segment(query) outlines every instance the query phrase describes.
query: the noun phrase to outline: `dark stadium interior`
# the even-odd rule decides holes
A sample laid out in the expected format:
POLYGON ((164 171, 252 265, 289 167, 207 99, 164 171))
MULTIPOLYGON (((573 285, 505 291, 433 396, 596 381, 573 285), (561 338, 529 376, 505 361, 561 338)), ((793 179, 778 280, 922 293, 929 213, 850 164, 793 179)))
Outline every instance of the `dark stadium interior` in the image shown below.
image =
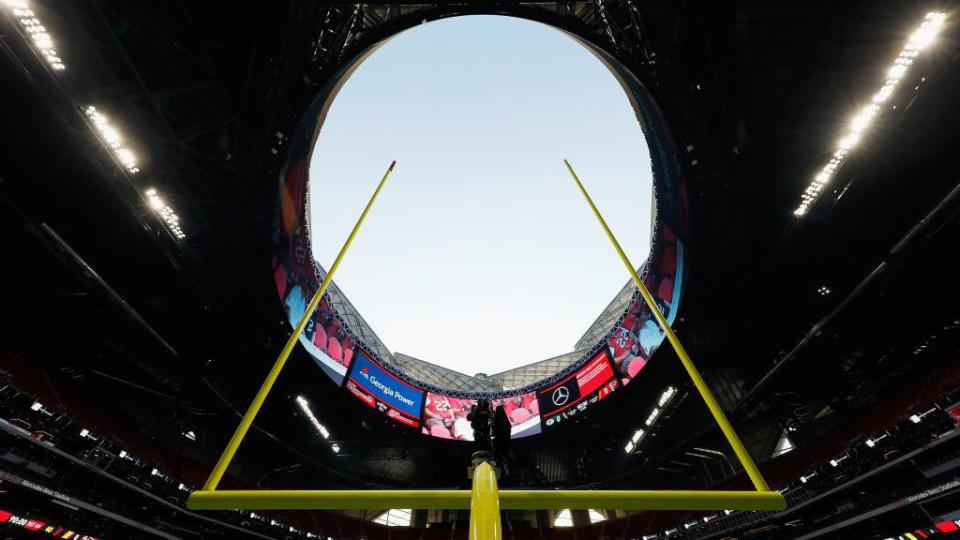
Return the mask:
MULTIPOLYGON (((467 511, 414 511, 409 528, 373 523, 385 511, 190 511, 184 505, 190 490, 199 489, 291 330, 271 268, 277 183, 289 136, 324 83, 355 54, 409 26, 454 15, 501 14, 537 20, 568 31, 616 58, 641 80, 661 109, 681 158, 688 189, 690 270, 675 328, 768 481, 790 504, 785 512, 601 511, 606 520, 591 524, 585 511, 573 511, 573 528, 555 528, 550 511, 505 511, 504 537, 522 539, 885 538, 949 533, 937 523, 960 518, 960 439, 951 407, 960 401, 960 187, 954 169, 960 141, 960 38, 956 3, 945 1, 673 1, 336 3, 295 0, 249 3, 114 0, 30 1, 69 59, 65 78, 30 46, 10 9, 0 1, 0 247, 0 518, 7 512, 95 538, 467 538, 467 511), (917 62, 885 112, 806 216, 793 213, 814 171, 825 163, 850 111, 870 95, 912 28, 931 10, 948 13, 938 40, 917 62), (98 139, 82 110, 88 102, 107 103, 149 168, 149 180, 177 210, 186 237, 179 240, 144 202, 142 190, 98 139)), ((750 484, 670 347, 663 346, 632 384, 555 429, 511 442, 500 483, 503 488, 650 489, 748 488, 750 484), (679 390, 635 453, 623 448, 670 385, 679 390)), ((423 436, 366 407, 321 375, 305 350, 297 348, 237 455, 223 485, 253 489, 467 489, 472 444, 423 436), (336 453, 293 402, 301 393, 323 402, 313 409, 339 445, 336 453)), ((0 520, 0 538, 35 538, 47 533, 0 520)), ((387 92, 375 107, 400 107, 387 92)))

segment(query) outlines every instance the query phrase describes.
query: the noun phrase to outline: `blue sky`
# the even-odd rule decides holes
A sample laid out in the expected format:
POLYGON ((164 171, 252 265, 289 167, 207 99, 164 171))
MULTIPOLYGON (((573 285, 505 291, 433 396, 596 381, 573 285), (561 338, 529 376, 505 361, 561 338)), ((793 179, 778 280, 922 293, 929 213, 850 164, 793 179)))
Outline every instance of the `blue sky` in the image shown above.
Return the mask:
POLYGON ((538 23, 496 16, 468 16, 424 24, 397 36, 363 63, 337 95, 319 136, 310 167, 311 222, 314 253, 320 264, 328 268, 391 159, 399 163, 334 279, 390 349, 471 374, 497 372, 567 352, 629 278, 562 164, 563 157, 570 160, 634 263, 639 267, 649 250, 652 181, 648 150, 628 99, 615 78, 594 56, 566 35, 538 23))

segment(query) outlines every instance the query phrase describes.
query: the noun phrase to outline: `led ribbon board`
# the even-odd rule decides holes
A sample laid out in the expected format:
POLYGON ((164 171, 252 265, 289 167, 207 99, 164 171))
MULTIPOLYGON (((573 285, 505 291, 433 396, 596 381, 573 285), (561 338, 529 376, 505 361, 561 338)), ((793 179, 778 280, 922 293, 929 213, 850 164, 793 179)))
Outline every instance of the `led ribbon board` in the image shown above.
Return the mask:
MULTIPOLYGON (((559 375, 518 388, 494 392, 474 392, 431 385, 410 376, 391 363, 388 350, 373 341, 364 330, 350 325, 357 318, 338 313, 324 299, 310 319, 300 341, 315 363, 333 382, 355 395, 356 383, 348 387, 344 383, 358 350, 362 348, 379 367, 425 393, 426 406, 418 421, 423 435, 467 441, 474 439, 464 412, 481 397, 505 406, 512 425, 512 438, 540 434, 543 422, 537 390, 555 384, 567 375, 559 375)), ((311 152, 325 112, 332 102, 340 85, 364 57, 365 52, 333 75, 304 113, 303 118, 288 140, 284 161, 278 176, 278 203, 276 208, 273 264, 275 284, 291 325, 297 325, 310 298, 318 288, 323 272, 314 261, 311 247, 307 198, 311 152)), ((622 81, 642 127, 649 146, 656 198, 656 222, 651 250, 641 272, 660 309, 671 322, 677 317, 687 274, 686 256, 687 188, 675 147, 662 114, 642 84, 614 60, 595 50, 622 81)), ((663 343, 665 336, 638 294, 634 292, 620 313, 611 313, 606 323, 576 344, 576 349, 587 352, 564 371, 569 375, 591 361, 598 350, 605 349, 611 360, 616 386, 624 386, 638 376, 663 343)), ((403 425, 411 425, 405 415, 392 414, 403 425)))
POLYGON ((557 425, 563 421, 583 412, 590 406, 605 398, 617 388, 619 383, 615 377, 614 370, 606 350, 602 350, 578 371, 558 383, 538 391, 537 396, 544 426, 548 428, 557 425))
POLYGON ((374 408, 396 421, 410 427, 418 428, 420 424, 420 414, 424 399, 424 392, 410 385, 389 373, 378 364, 361 352, 353 362, 351 373, 346 384, 347 390, 369 406, 374 408))

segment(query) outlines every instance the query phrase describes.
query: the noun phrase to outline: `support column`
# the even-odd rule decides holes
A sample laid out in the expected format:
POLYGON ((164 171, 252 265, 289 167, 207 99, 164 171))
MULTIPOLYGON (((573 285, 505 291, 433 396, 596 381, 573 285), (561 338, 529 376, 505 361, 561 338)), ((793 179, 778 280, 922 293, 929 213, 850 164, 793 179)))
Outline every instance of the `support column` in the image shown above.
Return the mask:
POLYGON ((421 529, 426 527, 428 515, 428 510, 424 509, 413 509, 411 516, 411 527, 421 529))
POLYGON ((469 540, 502 540, 502 535, 500 513, 499 496, 496 473, 492 466, 485 461, 478 464, 474 471, 469 524, 469 540))
POLYGON ((536 525, 539 530, 548 529, 552 526, 551 517, 551 512, 547 510, 536 510, 535 513, 536 521, 536 525))
POLYGON ((582 527, 590 525, 590 521, 589 514, 588 510, 580 509, 571 509, 571 515, 574 527, 582 527))

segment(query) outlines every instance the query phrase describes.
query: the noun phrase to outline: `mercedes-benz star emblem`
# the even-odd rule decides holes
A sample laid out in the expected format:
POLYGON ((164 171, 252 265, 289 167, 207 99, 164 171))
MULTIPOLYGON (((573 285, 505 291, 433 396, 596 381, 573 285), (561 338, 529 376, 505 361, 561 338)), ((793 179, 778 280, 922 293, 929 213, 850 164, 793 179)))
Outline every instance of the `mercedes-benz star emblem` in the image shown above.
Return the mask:
POLYGON ((552 394, 551 398, 554 405, 558 406, 562 406, 568 401, 570 396, 570 392, 568 388, 564 386, 556 388, 552 394))

